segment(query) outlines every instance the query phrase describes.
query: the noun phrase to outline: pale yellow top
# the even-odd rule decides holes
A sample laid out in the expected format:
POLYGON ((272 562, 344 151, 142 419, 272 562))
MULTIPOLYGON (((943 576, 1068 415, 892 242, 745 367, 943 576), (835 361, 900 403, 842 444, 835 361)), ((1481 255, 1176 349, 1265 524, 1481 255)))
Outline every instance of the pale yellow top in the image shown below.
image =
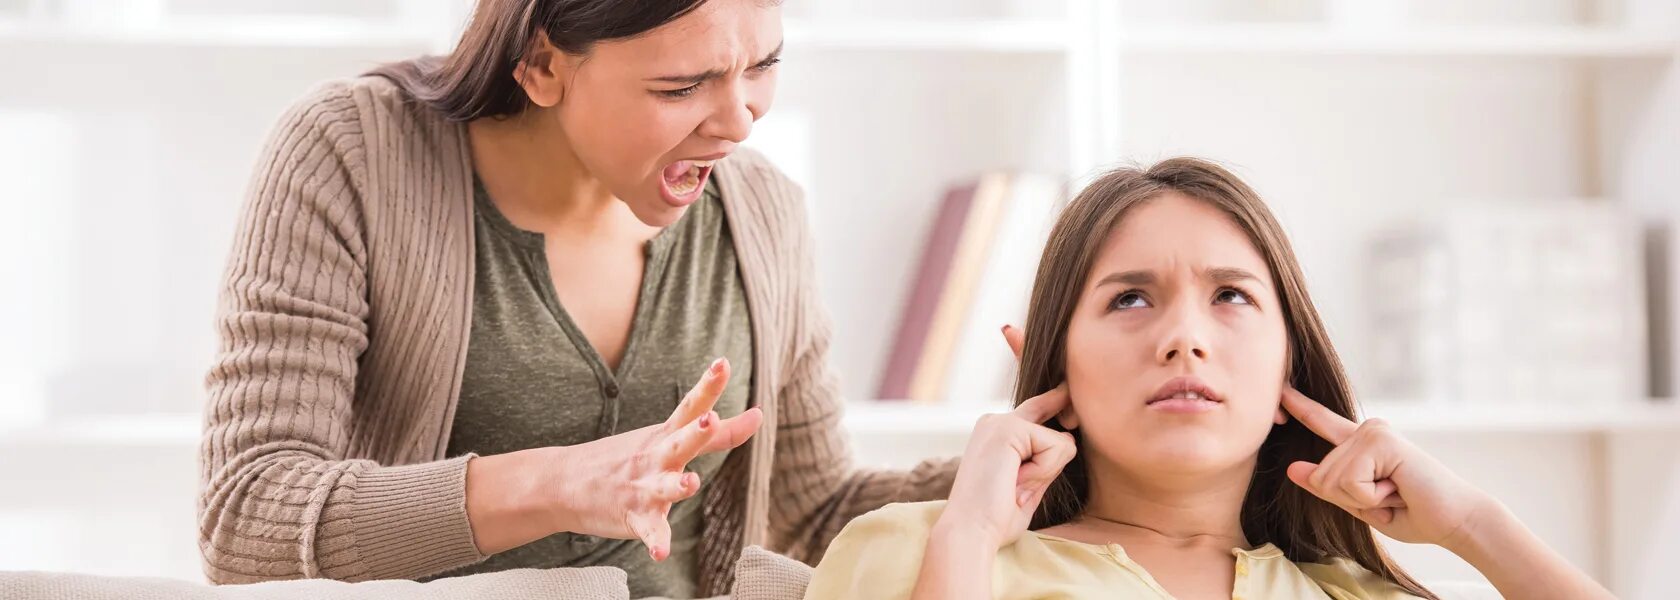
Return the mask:
MULTIPOLYGON (((938 501, 904 504, 892 504, 853 520, 830 545, 807 590, 805 600, 908 598, 916 581, 927 538, 946 502, 938 501)), ((1123 598, 1171 599, 1170 595, 1117 544, 1098 545, 1078 542, 1030 531, 1014 543, 1000 550, 991 573, 993 596, 998 599, 1123 598)), ((1324 564, 1291 562, 1277 546, 1266 544, 1252 550, 1232 549, 1236 559, 1233 599, 1409 599, 1415 597, 1348 559, 1336 559, 1324 564)))

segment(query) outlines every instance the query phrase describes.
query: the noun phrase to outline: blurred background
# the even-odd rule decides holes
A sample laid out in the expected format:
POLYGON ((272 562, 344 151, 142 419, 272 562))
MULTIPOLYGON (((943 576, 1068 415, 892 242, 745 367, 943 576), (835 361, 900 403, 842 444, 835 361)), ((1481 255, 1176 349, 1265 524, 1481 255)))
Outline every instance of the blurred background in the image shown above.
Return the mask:
MULTIPOLYGON (((1680 352, 1680 1, 1651 0, 787 0, 787 51, 777 104, 750 139, 806 188, 818 250, 819 280, 836 328, 831 365, 841 377, 849 428, 864 463, 899 466, 929 455, 958 454, 976 415, 1003 407, 1009 366, 995 329, 1025 298, 1019 272, 1037 262, 1034 236, 1063 186, 1077 187, 1104 166, 1190 154, 1221 160, 1258 188, 1290 233, 1312 290, 1369 415, 1382 415, 1465 477, 1496 494, 1553 546, 1625 598, 1672 597, 1661 569, 1680 560, 1680 352), (985 238, 966 278, 929 271, 933 232, 964 187, 995 185, 1006 176, 1007 194, 1009 227, 961 222, 961 232, 985 238), (942 325, 919 331, 913 315, 926 313, 942 325), (931 272, 943 283, 917 292, 931 272)), ((196 444, 218 282, 249 172, 266 132, 283 109, 321 80, 356 75, 381 62, 448 50, 472 6, 468 0, 0 0, 0 389, 0 570, 37 569, 201 579, 195 541, 196 444)), ((1440 549, 1395 545, 1399 561, 1426 582, 1479 579, 1472 569, 1440 549)))

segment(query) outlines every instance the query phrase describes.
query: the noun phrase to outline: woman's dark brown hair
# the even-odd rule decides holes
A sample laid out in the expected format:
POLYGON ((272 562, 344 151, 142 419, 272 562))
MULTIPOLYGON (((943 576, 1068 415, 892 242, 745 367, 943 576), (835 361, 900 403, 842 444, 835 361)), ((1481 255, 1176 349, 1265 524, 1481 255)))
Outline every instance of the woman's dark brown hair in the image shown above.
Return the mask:
MULTIPOLYGON (((1253 190, 1230 172, 1213 163, 1193 158, 1174 158, 1145 169, 1123 168, 1106 173, 1087 187, 1068 205, 1055 224, 1036 273, 1014 397, 1016 404, 1054 388, 1065 379, 1067 329, 1097 253, 1130 209, 1173 191, 1203 201, 1225 212, 1245 232, 1272 272, 1289 338, 1290 385, 1343 416, 1357 421, 1356 407, 1343 366, 1310 299, 1296 257, 1278 222, 1253 190)), ((1297 460, 1320 461, 1332 446, 1292 419, 1287 424, 1275 427, 1263 442, 1240 516, 1245 536, 1253 543, 1273 543, 1296 562, 1320 562, 1333 557, 1346 557, 1417 596, 1435 597, 1390 560, 1369 526, 1343 510, 1308 493, 1288 480, 1285 467, 1297 460)), ((1083 512, 1090 489, 1086 462, 1077 455, 1047 491, 1030 527, 1040 529, 1072 521, 1083 512)), ((1049 426, 1061 429, 1053 419, 1049 426)))
POLYGON ((384 65, 368 73, 392 80, 411 97, 455 121, 514 115, 527 108, 528 99, 514 75, 516 67, 542 33, 561 52, 584 55, 598 42, 638 36, 684 16, 704 4, 705 0, 479 0, 469 23, 454 51, 445 56, 421 58, 384 65))

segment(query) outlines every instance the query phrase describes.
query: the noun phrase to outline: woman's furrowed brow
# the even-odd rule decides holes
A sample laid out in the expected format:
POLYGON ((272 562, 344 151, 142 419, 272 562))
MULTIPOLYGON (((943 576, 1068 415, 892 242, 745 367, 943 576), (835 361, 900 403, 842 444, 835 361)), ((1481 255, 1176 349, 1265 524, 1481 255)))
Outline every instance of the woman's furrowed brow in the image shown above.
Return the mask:
MULTIPOLYGON (((720 78, 728 74, 728 69, 716 68, 699 73, 691 74, 668 75, 649 78, 645 81, 692 85, 720 78)), ((780 44, 765 57, 753 64, 762 65, 780 57, 783 50, 785 44, 780 44)))

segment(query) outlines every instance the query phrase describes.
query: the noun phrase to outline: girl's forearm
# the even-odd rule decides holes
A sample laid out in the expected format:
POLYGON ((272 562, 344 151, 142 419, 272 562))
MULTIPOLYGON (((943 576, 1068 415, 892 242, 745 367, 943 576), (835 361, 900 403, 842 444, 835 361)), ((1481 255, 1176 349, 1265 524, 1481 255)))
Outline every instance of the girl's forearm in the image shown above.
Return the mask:
POLYGON ((992 567, 997 551, 997 544, 978 529, 953 525, 941 520, 935 526, 925 549, 912 600, 974 599, 992 597, 991 582, 992 567))
POLYGON ((1615 599, 1610 592, 1539 539, 1498 501, 1490 501, 1446 548, 1473 566, 1506 598, 1615 599))

